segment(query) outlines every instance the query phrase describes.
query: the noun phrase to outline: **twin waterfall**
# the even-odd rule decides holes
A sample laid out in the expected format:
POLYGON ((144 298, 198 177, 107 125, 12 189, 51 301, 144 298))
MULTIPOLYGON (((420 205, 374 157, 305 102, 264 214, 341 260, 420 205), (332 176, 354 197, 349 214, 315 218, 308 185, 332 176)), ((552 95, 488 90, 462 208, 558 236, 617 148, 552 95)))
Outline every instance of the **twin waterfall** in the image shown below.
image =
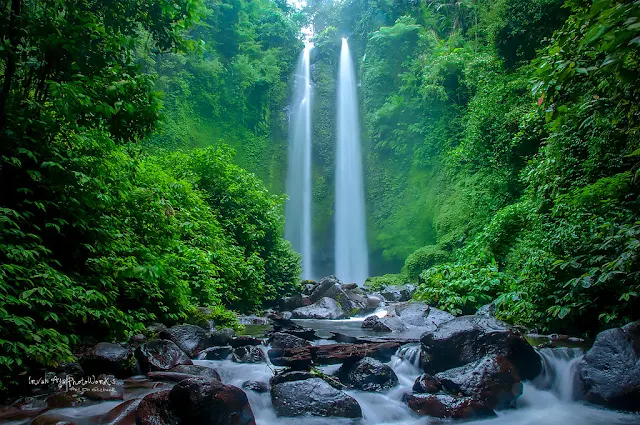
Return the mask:
MULTIPOLYGON (((335 208, 334 218, 335 224, 335 276, 347 283, 355 282, 361 286, 368 276, 368 254, 366 232, 366 218, 358 104, 355 71, 347 40, 343 38, 341 47, 337 99, 337 130, 335 208)), ((296 71, 289 132, 289 166, 287 176, 287 193, 289 197, 286 207, 285 237, 292 243, 293 248, 302 254, 302 279, 315 279, 313 268, 313 251, 311 217, 312 192, 311 153, 311 101, 310 56, 311 46, 307 45, 302 54, 296 71)))
POLYGON ((347 41, 343 37, 340 58, 337 104, 337 145, 336 166, 335 227, 335 276, 347 283, 355 282, 362 285, 368 276, 368 255, 366 233, 366 220, 359 119, 355 72, 347 41))
POLYGON ((311 209, 312 197, 311 174, 311 96, 310 57, 311 45, 307 45, 303 51, 295 73, 294 90, 289 129, 289 145, 288 168, 286 188, 289 199, 285 207, 285 238, 291 242, 292 246, 302 257, 302 279, 313 279, 311 209))

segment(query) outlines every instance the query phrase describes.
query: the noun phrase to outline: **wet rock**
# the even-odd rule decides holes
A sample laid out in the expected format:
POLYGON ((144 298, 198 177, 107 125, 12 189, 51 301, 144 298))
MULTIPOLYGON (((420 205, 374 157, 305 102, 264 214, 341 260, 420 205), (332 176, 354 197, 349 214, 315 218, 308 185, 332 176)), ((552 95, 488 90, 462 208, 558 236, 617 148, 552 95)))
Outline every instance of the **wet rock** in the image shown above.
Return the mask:
POLYGON ((269 383, 272 386, 286 382, 298 381, 303 380, 310 379, 314 377, 314 375, 307 371, 303 371, 287 369, 286 370, 279 372, 272 376, 269 383))
POLYGON ((141 368, 144 373, 151 371, 167 371, 178 365, 193 365, 192 361, 175 343, 169 340, 156 340, 144 344, 136 349, 135 354, 139 362, 141 368))
POLYGON ((317 284, 317 282, 307 281, 311 283, 308 283, 304 284, 302 294, 305 295, 310 295, 313 291, 317 284))
POLYGON ((161 332, 159 337, 162 339, 173 341, 178 347, 190 357, 194 357, 199 353, 212 345, 211 340, 204 329, 199 326, 191 325, 177 325, 161 332))
POLYGON ((310 302, 315 303, 323 297, 325 292, 330 288, 335 285, 340 285, 343 283, 333 275, 331 275, 320 280, 320 281, 313 289, 309 296, 310 302))
POLYGON ((292 317, 292 313, 289 311, 282 311, 281 314, 282 318, 290 320, 292 317))
POLYGON ((424 333, 421 338, 421 351, 422 365, 425 372, 434 374, 475 362, 491 355, 505 356, 516 368, 516 372, 520 378, 528 380, 534 379, 541 372, 541 361, 539 356, 520 333, 515 331, 512 327, 494 318, 483 316, 462 316, 441 324, 435 330, 424 333))
POLYGON ((312 304, 312 301, 307 297, 299 294, 288 297, 283 297, 280 301, 279 305, 281 310, 285 311, 289 311, 294 310, 301 307, 307 306, 312 304))
POLYGON ((129 340, 129 343, 137 347, 138 346, 144 343, 148 340, 146 336, 143 334, 138 334, 131 336, 129 340))
POLYGON ((170 390, 164 390, 158 392, 152 393, 145 396, 138 404, 135 413, 135 421, 136 425, 179 425, 179 420, 172 408, 169 399, 170 390))
POLYGON ((430 394, 406 394, 403 399, 413 411, 421 415, 430 416, 440 418, 463 419, 478 419, 494 417, 496 416, 495 412, 484 402, 467 397, 463 397, 438 394, 434 395, 430 394))
POLYGON ((383 302, 382 297, 379 297, 375 295, 370 295, 366 297, 366 308, 368 311, 372 311, 382 306, 383 302))
POLYGON ((254 381, 248 380, 250 381, 245 381, 242 385, 242 389, 246 391, 249 390, 258 393, 264 393, 269 392, 270 388, 268 384, 265 382, 258 381, 254 381))
POLYGON ((346 291, 342 289, 342 285, 332 285, 322 296, 335 300, 340 306, 344 312, 345 316, 350 317, 356 314, 362 309, 366 308, 366 303, 364 297, 352 291, 346 291))
POLYGON ((495 317, 497 308, 497 305, 495 301, 494 301, 490 303, 483 306, 482 306, 477 310, 476 315, 481 315, 495 317))
POLYGON ((221 328, 223 329, 218 329, 211 331, 210 335, 211 341, 211 345, 216 346, 225 346, 230 345, 231 340, 236 336, 235 330, 228 328, 221 328))
POLYGON ((233 349, 229 344, 228 346, 212 347, 208 348, 200 353, 200 358, 207 360, 224 360, 228 358, 232 355, 233 349))
POLYGON ((277 332, 270 335, 269 342, 271 347, 276 349, 280 348, 284 348, 288 349, 302 347, 310 346, 310 343, 306 340, 287 333, 277 332))
POLYGON ((89 404, 92 402, 86 397, 79 392, 73 391, 64 391, 66 392, 61 392, 51 395, 46 400, 49 408, 58 408, 77 407, 89 404))
POLYGON ((441 324, 454 319, 456 317, 441 310, 431 307, 424 303, 418 302, 407 302, 403 303, 394 304, 394 311, 403 323, 410 326, 423 328, 427 331, 433 330, 441 324))
POLYGON ((381 391, 392 388, 398 384, 398 378, 394 371, 388 365, 384 364, 377 360, 369 357, 366 357, 354 363, 344 363, 336 373, 341 382, 346 384, 352 388, 364 391, 381 391))
POLYGON ((367 329, 372 331, 381 332, 400 332, 408 330, 404 324, 399 318, 392 316, 387 316, 380 318, 374 315, 373 315, 366 318, 363 322, 361 326, 363 329, 367 329))
POLYGON ((387 286, 380 291, 380 295, 388 302, 404 302, 409 301, 412 297, 415 291, 415 285, 403 285, 401 286, 387 286))
POLYGON ((172 409, 181 420, 180 424, 199 425, 255 425, 255 419, 245 392, 234 386, 224 384, 216 380, 210 380, 203 378, 188 378, 176 384, 170 392, 169 397, 172 409))
POLYGON ((345 316, 344 312, 339 304, 331 298, 324 297, 313 304, 305 307, 298 308, 292 311, 292 317, 300 319, 335 319, 344 318, 345 316))
POLYGON ((266 317, 261 317, 254 315, 245 316, 241 315, 242 316, 238 316, 238 322, 243 325, 269 325, 269 319, 266 317))
POLYGON ((178 382, 184 379, 194 377, 194 376, 217 380, 221 381, 221 377, 215 369, 209 367, 197 365, 179 365, 167 371, 150 372, 146 375, 150 378, 156 380, 178 382))
POLYGON ((73 418, 60 414, 52 413, 46 413, 40 416, 39 416, 32 421, 30 425, 76 425, 76 422, 73 421, 73 418))
POLYGON ((435 394, 443 389, 441 382, 436 378, 429 374, 426 373, 419 376, 414 383, 412 390, 416 393, 422 393, 435 394))
POLYGON ((271 391, 272 402, 277 415, 288 417, 308 415, 326 417, 336 417, 357 418, 362 417, 362 411, 357 401, 343 392, 334 388, 322 379, 316 378, 286 382, 272 386, 271 391))
POLYGON ((492 408, 504 409, 514 406, 516 398, 522 394, 522 384, 511 362, 503 356, 489 356, 477 362, 436 374, 436 377, 449 392, 460 393, 466 396, 470 396, 483 401, 492 408))
POLYGON ((251 345, 253 346, 257 346, 262 344, 262 340, 258 338, 245 335, 241 335, 243 336, 238 336, 232 339, 229 344, 231 346, 234 348, 251 345))
POLYGON ((355 283, 346 283, 341 286, 342 289, 346 291, 347 290, 351 290, 359 288, 357 287, 359 286, 355 283))
POLYGON ((234 348, 232 355, 232 361, 239 363, 256 363, 265 362, 266 360, 264 353, 259 347, 250 345, 234 348))
POLYGON ((592 348, 585 355, 578 365, 578 373, 586 400, 592 403, 618 409, 640 411, 640 321, 636 321, 621 328, 608 329, 598 334, 592 348))
POLYGON ((100 425, 135 425, 135 417, 137 408, 141 401, 141 399, 130 399, 120 404, 111 410, 99 420, 100 425))
POLYGON ((106 342, 102 342, 97 344, 80 357, 80 363, 84 372, 88 375, 98 375, 104 373, 111 374, 120 377, 127 377, 135 374, 137 367, 133 351, 131 348, 126 348, 120 345, 106 342))
POLYGON ((145 330, 145 334, 149 337, 153 338, 157 338, 160 333, 168 329, 167 326, 161 323, 154 322, 147 326, 145 330))

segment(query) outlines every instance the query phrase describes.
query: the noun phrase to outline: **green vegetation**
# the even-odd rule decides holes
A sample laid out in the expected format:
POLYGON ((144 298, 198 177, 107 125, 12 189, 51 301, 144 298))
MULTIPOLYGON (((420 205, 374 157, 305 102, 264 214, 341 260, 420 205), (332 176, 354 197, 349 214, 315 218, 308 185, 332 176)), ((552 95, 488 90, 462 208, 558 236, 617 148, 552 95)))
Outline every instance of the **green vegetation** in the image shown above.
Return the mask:
MULTIPOLYGON (((348 36, 358 61, 364 117, 369 240, 374 274, 398 273, 368 280, 372 287, 409 281, 420 283, 416 297, 457 314, 470 312, 497 298, 498 317, 542 331, 589 332, 637 319, 640 273, 638 266, 640 213, 637 196, 640 161, 639 108, 640 5, 620 0, 484 0, 407 2, 351 0, 332 5, 323 1, 312 2, 321 31, 317 38, 348 36)), ((330 80, 316 79, 319 85, 334 83, 330 80)))
MULTIPOLYGON (((143 143, 173 147, 187 144, 180 134, 169 132, 181 111, 170 110, 162 131, 155 130, 162 111, 157 89, 166 89, 165 106, 170 106, 174 93, 163 85, 183 85, 182 77, 158 79, 148 66, 152 60, 160 68, 174 59, 188 68, 200 53, 192 25, 199 16, 200 28, 208 22, 211 10, 192 0, 151 3, 134 0, 117 2, 64 2, 16 0, 2 5, 0 40, 0 178, 1 184, 0 232, 0 390, 11 384, 17 372, 41 365, 54 366, 71 359, 73 347, 79 343, 126 339, 153 320, 170 324, 202 319, 197 307, 207 307, 216 323, 234 326, 236 318, 229 308, 246 311, 268 306, 279 297, 299 291, 299 257, 282 238, 282 197, 269 194, 258 177, 232 164, 232 150, 221 146, 181 152, 154 148, 151 153, 140 148, 143 143)), ((272 18, 256 11, 253 16, 239 15, 252 26, 260 14, 260 24, 279 36, 296 38, 293 25, 283 32, 272 18)), ((261 108, 260 113, 268 115, 272 104, 226 92, 223 99, 261 108)), ((277 61, 259 56, 262 48, 271 53, 271 38, 253 46, 243 34, 237 34, 263 65, 277 61)), ((276 78, 256 70, 255 85, 266 89, 258 95, 269 97, 276 78)), ((198 95, 216 97, 215 91, 193 86, 198 95)), ((247 111, 235 137, 246 136, 247 111)), ((214 72, 212 63, 201 59, 199 71, 214 72)), ((239 116, 226 116, 227 126, 233 127, 239 116)), ((231 2, 244 9, 257 2, 231 2)), ((230 11, 231 6, 216 2, 215 7, 230 11)), ((231 45, 215 31, 225 49, 231 45)), ((231 91, 239 82, 227 82, 231 91)), ((297 50, 295 42, 287 48, 297 50)))

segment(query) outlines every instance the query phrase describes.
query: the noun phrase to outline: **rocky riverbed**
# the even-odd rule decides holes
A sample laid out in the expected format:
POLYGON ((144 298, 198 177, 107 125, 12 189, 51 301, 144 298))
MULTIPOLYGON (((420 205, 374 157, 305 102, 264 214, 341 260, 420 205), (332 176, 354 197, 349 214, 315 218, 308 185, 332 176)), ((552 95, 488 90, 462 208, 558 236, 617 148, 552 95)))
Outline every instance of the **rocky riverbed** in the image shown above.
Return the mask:
POLYGON ((533 348, 521 332, 491 316, 489 309, 476 315, 455 317, 422 303, 406 301, 405 289, 372 294, 331 277, 307 286, 302 295, 282 300, 282 310, 263 317, 243 317, 242 322, 267 329, 259 335, 236 335, 233 330, 211 327, 150 325, 145 335, 139 335, 124 343, 102 342, 79 353, 79 363, 67 364, 25 381, 30 393, 0 408, 0 423, 7 424, 193 425, 358 424, 426 424, 443 419, 480 421, 486 424, 640 424, 640 372, 640 322, 600 333, 586 354, 579 348, 533 348))

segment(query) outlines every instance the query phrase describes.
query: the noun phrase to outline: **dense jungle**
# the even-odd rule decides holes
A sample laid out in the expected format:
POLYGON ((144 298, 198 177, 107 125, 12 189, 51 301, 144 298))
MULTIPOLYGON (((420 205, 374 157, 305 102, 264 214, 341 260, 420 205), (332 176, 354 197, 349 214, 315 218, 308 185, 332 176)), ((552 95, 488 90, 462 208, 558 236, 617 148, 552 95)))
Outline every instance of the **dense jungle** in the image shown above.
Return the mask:
MULTIPOLYGON (((26 395, 26 377, 79 362, 85 370, 118 375, 113 369, 84 366, 96 343, 128 341, 133 350, 142 350, 131 338, 162 335, 194 359, 202 349, 188 351, 169 334, 177 326, 202 327, 226 342, 212 346, 261 346, 252 327, 273 323, 297 338, 314 325, 303 320, 340 319, 383 311, 377 318, 404 316, 394 302, 407 302, 456 320, 472 317, 483 308, 510 333, 565 335, 590 346, 600 332, 640 320, 640 2, 631 0, 125 0, 4 0, 0 9, 0 402, 26 395), (336 141, 341 54, 347 41, 354 67, 360 126, 368 266, 368 278, 357 287, 336 272, 336 141), (314 276, 302 279, 302 255, 284 235, 295 74, 305 44, 309 55, 311 167, 311 227, 314 276), (327 318, 294 312, 302 308, 335 300, 341 313, 327 318), (151 323, 167 325, 150 332, 151 323)), ((640 399, 640 360, 625 364, 635 385, 623 396, 585 396, 588 402, 626 410, 640 399)), ((409 321, 400 330, 422 330, 401 343, 421 343, 416 367, 435 376, 448 388, 440 372, 472 361, 430 369, 426 328, 409 321)), ((135 415, 134 423, 228 424, 177 413, 154 422, 135 415)), ((273 354, 272 338, 268 356, 246 349, 250 358, 269 358, 270 365, 296 368, 301 360, 293 355, 273 354)), ((172 368, 145 368, 141 353, 125 355, 147 374, 172 368)), ((340 368, 335 379, 353 390, 351 371, 340 368)), ((475 419, 504 406, 490 403, 473 409, 475 419)), ((357 396, 368 424, 395 423, 396 416, 375 421, 357 396)), ((541 351, 537 372, 560 360, 541 351)), ((626 340, 640 348, 640 326, 634 325, 626 340)), ((310 373, 335 387, 330 371, 313 369, 310 373)), ((636 415, 619 422, 608 417, 592 423, 640 423, 636 415)), ((508 356, 523 380, 531 380, 518 361, 508 356)), ((402 397, 414 413, 424 414, 426 408, 402 397)), ((313 364, 321 364, 322 349, 312 345, 313 364)), ((323 409, 311 415, 358 417, 323 409)), ((254 425, 242 409, 237 424, 254 425)), ((345 332, 323 320, 322 331, 345 332)), ((380 344, 367 333, 357 344, 380 344)), ((258 416, 258 424, 286 423, 258 416)), ((449 405, 445 418, 457 418, 449 405)))

